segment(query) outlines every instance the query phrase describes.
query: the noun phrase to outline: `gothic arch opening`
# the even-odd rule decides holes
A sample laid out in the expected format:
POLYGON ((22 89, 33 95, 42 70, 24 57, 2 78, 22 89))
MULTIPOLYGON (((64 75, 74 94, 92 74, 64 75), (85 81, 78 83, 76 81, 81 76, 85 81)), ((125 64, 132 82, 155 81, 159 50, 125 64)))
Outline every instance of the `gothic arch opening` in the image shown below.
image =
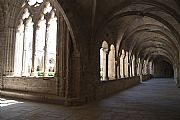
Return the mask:
POLYGON ((110 80, 116 79, 115 78, 115 49, 114 45, 111 45, 110 48, 108 59, 108 76, 110 80))
POLYGON ((100 49, 100 79, 103 80, 107 80, 108 78, 108 43, 105 41, 104 40, 100 49))
POLYGON ((29 1, 28 3, 30 6, 25 7, 23 13, 19 21, 20 21, 16 31, 16 44, 15 48, 14 67, 14 76, 26 76, 47 77, 52 77, 55 75, 56 69, 56 53, 57 33, 57 18, 55 13, 56 11, 50 3, 51 2, 46 2, 45 4, 40 11, 41 12, 37 12, 39 9, 33 6, 31 8, 31 5, 39 4, 43 2, 44 1, 29 1), (41 16, 36 20, 35 15, 41 16), (31 9, 36 9, 36 12, 35 12, 31 9))
POLYGON ((78 49, 76 45, 77 41, 75 39, 74 32, 68 19, 63 9, 60 4, 57 0, 25 0, 21 1, 14 1, 13 4, 14 5, 13 10, 9 12, 6 22, 7 26, 7 34, 6 32, 7 39, 6 43, 7 47, 4 51, 4 55, 5 59, 3 69, 4 67, 4 78, 3 89, 5 90, 20 91, 28 92, 28 94, 34 93, 34 96, 39 96, 35 94, 37 93, 47 95, 52 95, 64 98, 78 98, 80 93, 78 85, 79 85, 80 60, 80 54, 78 49), (73 89, 67 89, 67 87, 71 88, 73 89))
POLYGON ((125 56, 125 51, 122 49, 120 57, 120 77, 123 78, 125 77, 124 71, 125 67, 125 60, 124 62, 125 56))
POLYGON ((127 50, 126 53, 124 61, 124 67, 125 77, 129 77, 129 52, 127 50))

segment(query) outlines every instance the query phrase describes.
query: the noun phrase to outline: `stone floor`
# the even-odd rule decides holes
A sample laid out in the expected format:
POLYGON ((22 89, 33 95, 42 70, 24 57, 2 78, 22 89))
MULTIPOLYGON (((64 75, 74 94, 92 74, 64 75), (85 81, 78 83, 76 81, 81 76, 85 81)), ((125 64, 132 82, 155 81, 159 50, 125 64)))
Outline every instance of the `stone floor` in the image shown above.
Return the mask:
POLYGON ((142 84, 137 86, 121 92, 115 95, 100 101, 85 105, 77 107, 66 107, 58 105, 44 104, 26 101, 21 100, 15 101, 11 99, 6 99, 2 98, 0 99, 1 103, 0 112, 0 120, 180 120, 180 88, 177 88, 173 79, 154 79, 147 81, 142 84))

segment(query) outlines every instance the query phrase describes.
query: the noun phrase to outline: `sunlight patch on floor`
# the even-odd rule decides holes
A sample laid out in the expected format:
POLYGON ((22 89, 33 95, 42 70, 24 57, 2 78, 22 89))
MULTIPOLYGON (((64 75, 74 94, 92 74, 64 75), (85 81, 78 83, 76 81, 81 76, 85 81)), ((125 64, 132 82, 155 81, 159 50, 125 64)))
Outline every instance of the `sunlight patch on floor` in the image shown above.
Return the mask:
POLYGON ((22 104, 24 102, 20 102, 15 100, 9 100, 2 98, 0 98, 0 107, 5 107, 11 105, 18 104, 22 104))

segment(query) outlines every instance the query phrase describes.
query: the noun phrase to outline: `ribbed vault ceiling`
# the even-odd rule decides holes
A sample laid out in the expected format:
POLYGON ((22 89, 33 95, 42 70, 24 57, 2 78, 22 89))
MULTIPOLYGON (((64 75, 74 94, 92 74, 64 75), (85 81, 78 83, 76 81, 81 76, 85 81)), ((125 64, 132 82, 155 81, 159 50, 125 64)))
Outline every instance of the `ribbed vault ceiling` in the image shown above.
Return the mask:
POLYGON ((120 8, 114 9, 113 13, 106 17, 109 19, 104 20, 104 23, 99 27, 99 31, 106 27, 111 31, 113 35, 116 40, 117 45, 116 46, 118 51, 117 54, 118 55, 120 54, 122 49, 130 52, 130 55, 134 54, 138 59, 139 57, 143 60, 147 60, 152 61, 158 59, 166 61, 174 65, 178 59, 180 48, 180 20, 179 9, 176 3, 172 0, 172 4, 168 6, 167 3, 163 4, 158 1, 135 0, 125 4, 120 8))
MULTIPOLYGON (((142 59, 151 60, 160 59, 165 60, 173 64, 179 60, 180 42, 180 4, 179 0, 57 0, 60 4, 64 10, 71 24, 74 31, 75 36, 81 38, 91 38, 90 40, 78 42, 79 39, 77 39, 77 44, 85 44, 94 46, 96 42, 93 38, 94 35, 95 38, 105 30, 103 29, 108 29, 111 33, 116 44, 117 55, 119 55, 122 49, 130 52, 130 55, 134 54, 137 58, 141 57, 142 59)), ((24 1, 8 0, 0 0, 0 4, 2 2, 11 8, 11 5, 14 6, 16 5, 12 3, 20 3, 24 1)), ((15 9, 9 9, 10 13, 14 14, 15 9)), ((4 7, 5 11, 2 14, 8 13, 4 7)), ((1 4, 0 11, 2 8, 2 4, 1 4)))

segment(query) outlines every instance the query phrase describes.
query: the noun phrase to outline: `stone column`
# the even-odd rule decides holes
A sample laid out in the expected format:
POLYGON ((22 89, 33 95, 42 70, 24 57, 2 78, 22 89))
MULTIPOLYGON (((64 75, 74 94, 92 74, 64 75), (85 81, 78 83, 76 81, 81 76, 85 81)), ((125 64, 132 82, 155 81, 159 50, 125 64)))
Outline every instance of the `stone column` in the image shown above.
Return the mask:
POLYGON ((138 58, 137 65, 138 66, 137 69, 137 74, 140 78, 140 83, 142 83, 142 66, 140 58, 138 58))
MULTIPOLYGON (((56 73, 55 77, 57 78, 57 86, 58 90, 57 91, 59 96, 63 97, 68 96, 70 96, 71 93, 69 92, 66 92, 66 88, 67 90, 68 91, 72 91, 69 89, 71 89, 70 85, 71 81, 67 81, 69 82, 67 83, 66 84, 65 73, 65 59, 64 61, 66 52, 65 49, 66 44, 65 33, 66 25, 64 24, 65 22, 62 16, 59 16, 59 19, 57 23, 58 23, 57 30, 58 31, 57 36, 58 36, 57 43, 58 48, 57 46, 56 64, 56 73), (67 84, 67 86, 65 85, 67 84)), ((79 55, 75 52, 73 51, 71 58, 72 60, 76 61, 79 57, 79 55)), ((80 64, 76 64, 80 61, 73 63, 73 65, 78 65, 80 64)), ((77 69, 75 70, 79 72, 79 69, 77 69)), ((72 69, 76 68, 73 66, 72 66, 73 67, 72 69)))
POLYGON ((81 73, 82 75, 81 70, 80 55, 78 51, 73 51, 73 53, 70 53, 70 50, 69 52, 71 59, 69 62, 71 62, 70 65, 69 63, 66 63, 66 66, 68 67, 68 70, 65 71, 61 74, 63 75, 60 81, 60 96, 63 97, 64 97, 64 94, 66 98, 79 98, 81 94, 84 91, 81 91, 81 73), (69 65, 67 65, 67 64, 69 64, 69 65))
POLYGON ((5 28, 6 23, 5 18, 8 13, 8 7, 5 3, 3 6, 5 7, 2 9, 0 9, 0 90, 4 89, 3 88, 3 74, 5 74, 6 70, 4 69, 6 66, 6 61, 5 63, 6 57, 5 50, 7 49, 6 44, 6 36, 7 32, 5 28))
POLYGON ((115 59, 115 79, 118 79, 118 63, 115 59))
POLYGON ((130 57, 129 62, 129 77, 132 77, 132 59, 130 57))
POLYGON ((110 79, 108 77, 108 49, 105 53, 105 58, 107 59, 103 62, 105 62, 105 72, 104 70, 105 74, 104 73, 105 77, 104 75, 105 80, 106 80, 110 79))
POLYGON ((3 89, 3 74, 2 65, 2 61, 0 59, 0 90, 3 89))
POLYGON ((108 55, 108 76, 109 80, 112 80, 113 79, 112 75, 113 77, 113 52, 111 48, 108 55))
POLYGON ((132 76, 135 76, 135 56, 133 54, 132 63, 132 76))
POLYGON ((134 76, 137 76, 137 70, 138 66, 136 57, 135 56, 134 65, 134 76))
MULTIPOLYGON (((179 53, 179 57, 175 68, 176 70, 176 74, 177 78, 176 79, 177 87, 180 88, 180 51, 179 53)), ((175 72, 175 71, 174 70, 174 72, 175 72)))
POLYGON ((120 77, 120 57, 118 57, 116 63, 116 79, 119 79, 120 77))
POLYGON ((153 72, 153 67, 152 69, 153 65, 152 67, 152 61, 150 61, 149 64, 149 74, 151 74, 152 76, 153 72))
POLYGON ((151 69, 151 62, 148 62, 147 65, 147 74, 151 74, 151 71, 150 73, 151 69))
POLYGON ((177 62, 174 66, 174 79, 176 83, 177 87, 178 87, 179 80, 177 79, 179 79, 178 72, 178 65, 177 62))
POLYGON ((138 58, 137 63, 137 74, 139 77, 140 73, 140 58, 138 58))
POLYGON ((144 70, 144 75, 147 75, 147 62, 148 61, 144 60, 143 70, 144 68, 143 72, 144 70))
POLYGON ((140 63, 139 70, 140 74, 139 72, 140 79, 140 83, 144 82, 142 80, 143 72, 142 74, 143 68, 142 69, 143 65, 140 61, 139 65, 140 63))
POLYGON ((178 64, 177 62, 176 73, 177 76, 176 81, 177 87, 180 88, 180 61, 178 64))
POLYGON ((48 76, 49 68, 48 64, 49 65, 48 57, 49 57, 47 53, 48 53, 47 43, 48 45, 47 41, 48 42, 49 35, 49 31, 50 23, 49 25, 47 21, 48 21, 50 20, 46 20, 46 27, 45 37, 45 41, 44 54, 44 75, 42 76, 47 77, 48 76))

